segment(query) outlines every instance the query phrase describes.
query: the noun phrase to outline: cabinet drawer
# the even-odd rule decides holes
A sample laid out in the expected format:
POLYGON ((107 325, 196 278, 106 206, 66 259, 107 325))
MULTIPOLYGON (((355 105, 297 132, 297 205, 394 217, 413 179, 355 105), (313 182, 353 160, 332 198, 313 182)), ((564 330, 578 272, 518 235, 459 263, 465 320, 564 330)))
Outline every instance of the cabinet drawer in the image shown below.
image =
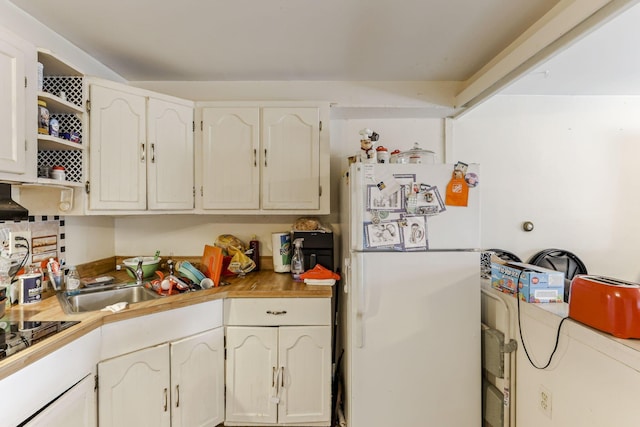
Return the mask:
POLYGON ((102 330, 102 344, 100 361, 144 348, 154 346, 166 342, 178 339, 222 326, 222 312, 223 305, 221 300, 215 300, 189 306, 146 315, 103 325, 102 330))
POLYGON ((224 305, 224 313, 225 325, 249 326, 254 325, 260 326, 265 325, 269 326, 292 325, 331 325, 331 300, 327 298, 240 298, 238 299, 226 299, 224 305))

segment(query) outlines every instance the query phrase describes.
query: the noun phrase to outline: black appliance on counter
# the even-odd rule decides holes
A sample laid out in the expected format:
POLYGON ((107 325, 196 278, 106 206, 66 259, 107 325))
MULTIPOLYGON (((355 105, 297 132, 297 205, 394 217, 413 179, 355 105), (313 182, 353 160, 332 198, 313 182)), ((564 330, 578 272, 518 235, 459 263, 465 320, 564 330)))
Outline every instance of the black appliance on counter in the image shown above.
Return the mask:
POLYGON ((22 322, 0 320, 0 360, 8 357, 48 337, 66 329, 71 326, 80 323, 79 321, 20 321, 22 322))
POLYGON ((302 249, 304 260, 304 266, 305 270, 309 270, 319 264, 328 269, 334 272, 334 255, 333 232, 324 232, 315 230, 313 231, 294 231, 293 236, 293 241, 298 238, 304 239, 302 243, 302 249))

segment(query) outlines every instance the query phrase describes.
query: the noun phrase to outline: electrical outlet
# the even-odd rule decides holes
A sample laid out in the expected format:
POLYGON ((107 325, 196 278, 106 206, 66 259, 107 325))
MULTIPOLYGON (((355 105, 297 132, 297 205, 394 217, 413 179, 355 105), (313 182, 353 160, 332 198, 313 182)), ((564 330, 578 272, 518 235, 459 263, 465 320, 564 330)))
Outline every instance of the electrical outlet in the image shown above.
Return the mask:
POLYGON ((550 391, 546 388, 540 384, 539 390, 539 394, 538 398, 539 402, 539 409, 551 420, 552 406, 552 395, 550 391))
POLYGON ((31 231, 13 231, 9 233, 9 254, 11 255, 17 253, 23 253, 27 252, 31 244, 31 231), (22 238, 26 240, 22 240, 22 238))

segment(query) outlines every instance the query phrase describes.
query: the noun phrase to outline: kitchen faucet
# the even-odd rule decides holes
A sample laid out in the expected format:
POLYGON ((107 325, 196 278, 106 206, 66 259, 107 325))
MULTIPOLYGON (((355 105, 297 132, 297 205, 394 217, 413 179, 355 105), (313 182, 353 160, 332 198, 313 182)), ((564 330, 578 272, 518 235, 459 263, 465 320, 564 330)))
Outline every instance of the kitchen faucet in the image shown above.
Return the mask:
POLYGON ((144 273, 142 268, 143 262, 143 257, 138 257, 138 262, 137 266, 135 270, 131 267, 128 266, 124 264, 120 265, 116 265, 116 270, 120 271, 123 267, 125 268, 133 274, 136 279, 136 285, 142 285, 143 283, 143 279, 144 273))

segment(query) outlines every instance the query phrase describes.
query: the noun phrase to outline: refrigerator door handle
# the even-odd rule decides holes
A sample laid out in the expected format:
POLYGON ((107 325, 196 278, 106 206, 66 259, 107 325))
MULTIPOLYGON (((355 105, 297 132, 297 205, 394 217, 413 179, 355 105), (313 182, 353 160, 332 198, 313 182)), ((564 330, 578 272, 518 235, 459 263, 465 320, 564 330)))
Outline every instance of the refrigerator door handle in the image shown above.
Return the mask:
POLYGON ((345 258, 344 261, 344 273, 343 288, 343 292, 346 294, 350 293, 349 292, 349 286, 352 282, 351 273, 351 259, 349 258, 345 258))
POLYGON ((351 283, 356 285, 355 294, 356 301, 355 320, 355 337, 356 345, 359 349, 364 347, 364 327, 363 316, 366 311, 365 284, 364 283, 364 265, 361 254, 356 254, 355 266, 351 264, 352 278, 351 283))

